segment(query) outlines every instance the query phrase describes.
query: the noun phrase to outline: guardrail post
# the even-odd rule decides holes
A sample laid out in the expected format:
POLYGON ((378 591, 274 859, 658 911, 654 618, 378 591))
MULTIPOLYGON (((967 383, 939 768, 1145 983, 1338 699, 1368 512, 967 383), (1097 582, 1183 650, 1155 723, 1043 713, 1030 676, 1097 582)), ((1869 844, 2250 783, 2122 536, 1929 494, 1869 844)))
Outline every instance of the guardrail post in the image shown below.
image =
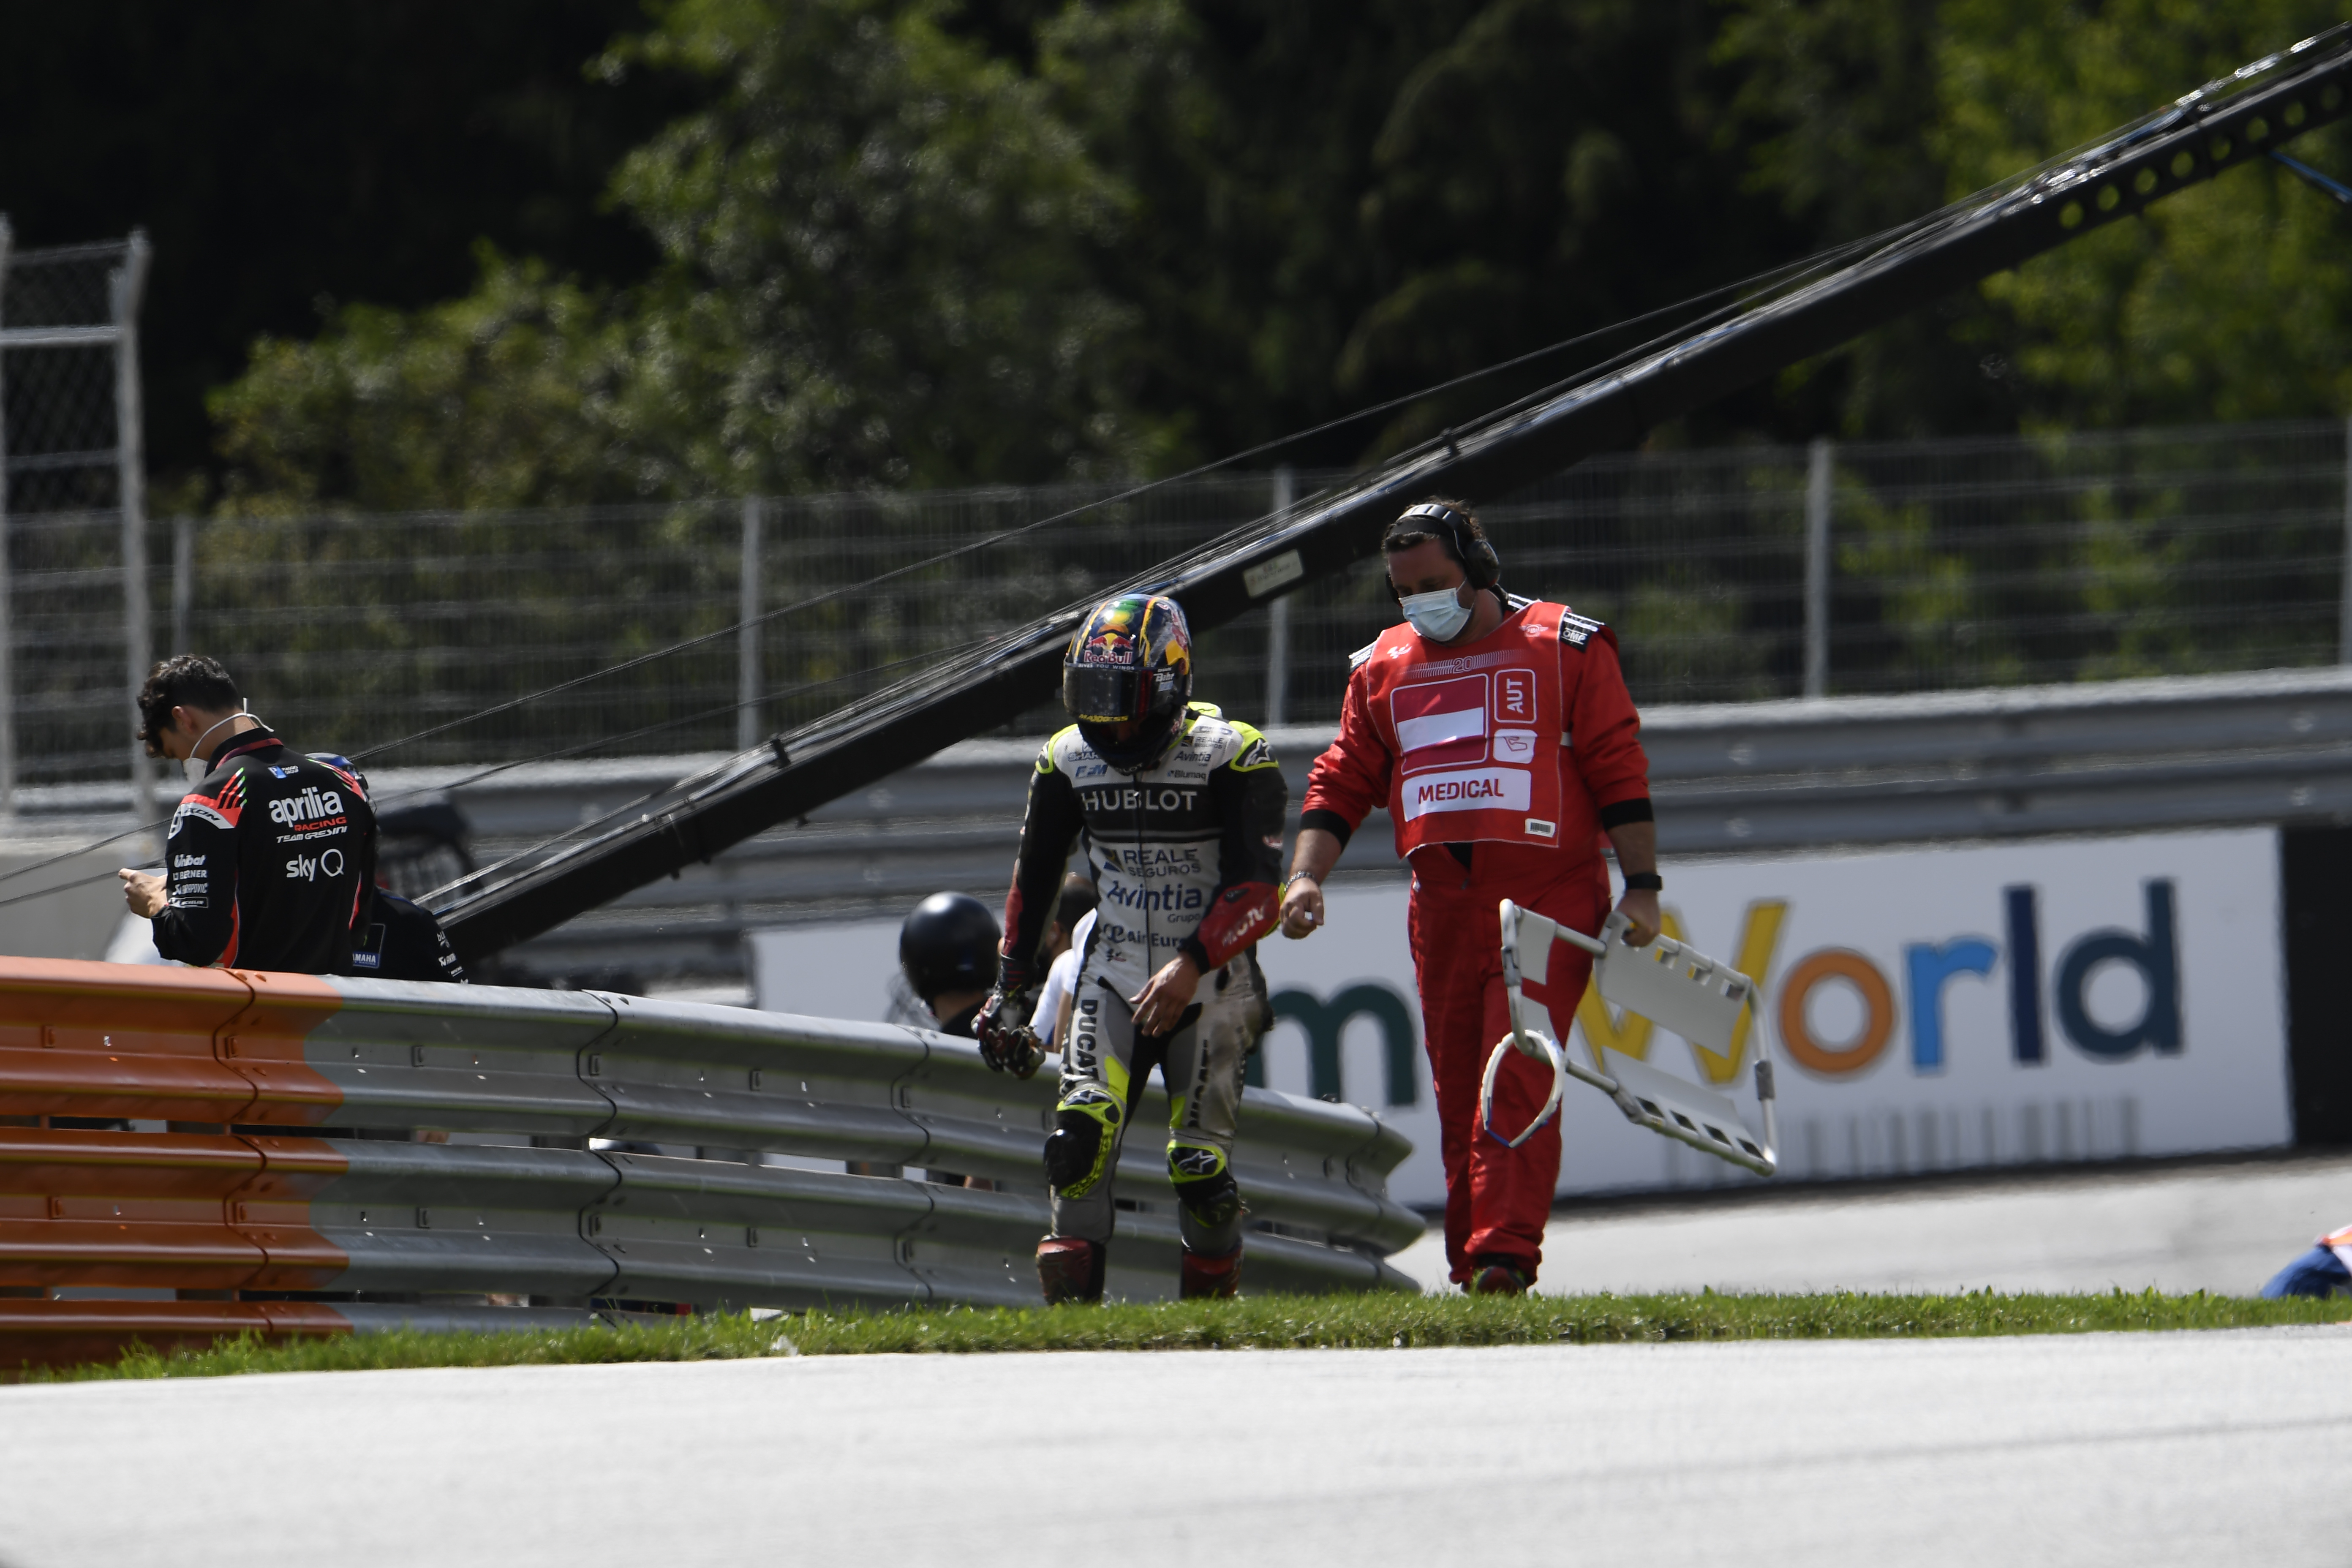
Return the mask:
MULTIPOLYGON (((1266 655, 1266 695, 1264 722, 1268 727, 1280 726, 1286 721, 1288 671, 1290 595, 1286 594, 1270 602, 1266 655)), ((1286 511, 1296 502, 1296 469, 1286 464, 1276 467, 1272 480, 1272 510, 1278 514, 1286 511)))
POLYGON ((2339 597, 2339 665, 2352 666, 2352 419, 2347 419, 2346 426, 2344 523, 2344 553, 2339 597))
POLYGON ((1811 442, 1805 503, 1805 549, 1803 695, 1811 699, 1825 696, 1829 659, 1830 606, 1830 543, 1832 489, 1832 443, 1823 437, 1811 442))
MULTIPOLYGON (((144 503, 143 422, 138 361, 137 319, 152 250, 142 228, 132 230, 122 266, 110 279, 110 303, 117 331, 114 343, 119 494, 121 525, 128 708, 134 735, 138 725, 136 696, 146 677, 152 641, 144 503)), ((131 808, 141 823, 153 815, 152 772, 142 742, 130 741, 131 808)))
POLYGON ((741 505, 741 559, 739 609, 739 703, 737 710, 737 748, 746 752, 760 743, 761 727, 760 707, 761 689, 759 627, 756 623, 761 608, 761 520, 762 501, 759 497, 746 497, 741 505))

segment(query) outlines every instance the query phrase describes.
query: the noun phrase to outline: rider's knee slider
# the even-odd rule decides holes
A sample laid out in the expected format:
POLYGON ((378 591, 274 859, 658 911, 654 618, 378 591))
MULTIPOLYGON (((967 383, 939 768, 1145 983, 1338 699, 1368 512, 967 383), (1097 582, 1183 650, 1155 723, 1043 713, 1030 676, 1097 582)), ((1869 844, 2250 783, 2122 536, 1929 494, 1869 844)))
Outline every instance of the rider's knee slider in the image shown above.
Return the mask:
POLYGON ((1212 1229, 1228 1224, 1241 1214, 1242 1205, 1237 1184, 1222 1151, 1211 1146, 1171 1144, 1168 1152, 1169 1172, 1178 1200, 1198 1223, 1212 1229))
POLYGON ((1044 1161, 1049 1184, 1066 1198, 1083 1198, 1092 1192, 1103 1176, 1123 1112, 1118 1099, 1097 1085, 1085 1084, 1068 1091, 1055 1110, 1055 1129, 1045 1143, 1044 1161))

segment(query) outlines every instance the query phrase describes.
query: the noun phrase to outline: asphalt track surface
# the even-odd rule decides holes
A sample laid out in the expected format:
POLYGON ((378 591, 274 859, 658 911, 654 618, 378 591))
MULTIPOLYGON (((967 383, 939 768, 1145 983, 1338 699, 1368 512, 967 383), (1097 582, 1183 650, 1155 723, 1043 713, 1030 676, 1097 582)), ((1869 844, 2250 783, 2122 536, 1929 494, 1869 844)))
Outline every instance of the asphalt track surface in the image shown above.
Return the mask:
POLYGON ((310 1374, 0 1389, 0 1554, 16 1568, 130 1564, 950 1563, 1414 1563, 1531 1562, 1606 1564, 2341 1564, 2352 1556, 2352 1328, 1984 1340, 1205 1353, 848 1357, 725 1363, 310 1374))
MULTIPOLYGON (((0 1568, 188 1563, 1440 1563, 1460 1561, 1799 1564, 2352 1563, 2352 1323, 2339 1328, 1982 1340, 1334 1352, 777 1359, 770 1362, 396 1372, 0 1388, 0 1568)), ((2352 1161, 2340 1157, 1952 1182, 1925 1187, 1704 1194, 1555 1216, 1544 1279, 1548 1289, 2197 1289, 2246 1294, 2318 1232, 2352 1219, 2352 1161)), ((1442 1279, 1433 1237, 1400 1260, 1442 1279)))
MULTIPOLYGON (((1573 1292, 1863 1290, 1886 1292, 2143 1290, 2250 1295, 2319 1236, 2352 1222, 2352 1158, 2307 1156, 2101 1172, 2095 1170, 1961 1178, 1858 1190, 1825 1185, 1777 1192, 1758 1186, 1556 1214, 1549 1227, 1538 1290, 1573 1292)), ((1391 1260, 1428 1289, 1444 1289, 1446 1272, 1442 1240, 1433 1234, 1391 1260)))

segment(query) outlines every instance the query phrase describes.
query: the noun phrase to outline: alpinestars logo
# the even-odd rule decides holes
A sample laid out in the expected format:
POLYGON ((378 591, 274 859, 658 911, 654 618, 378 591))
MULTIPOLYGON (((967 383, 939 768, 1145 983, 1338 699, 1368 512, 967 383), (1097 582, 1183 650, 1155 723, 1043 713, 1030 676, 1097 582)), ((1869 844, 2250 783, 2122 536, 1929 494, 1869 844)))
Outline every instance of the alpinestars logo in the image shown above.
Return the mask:
POLYGON ((1179 1181, 1199 1180, 1215 1176, 1224 1168, 1225 1161, 1221 1152, 1211 1147, 1183 1146, 1181 1152, 1171 1151, 1169 1162, 1173 1177, 1179 1181))
POLYGON ((271 821, 283 826, 293 826, 342 816, 346 807, 339 792, 309 786, 298 795, 270 801, 268 809, 271 821))

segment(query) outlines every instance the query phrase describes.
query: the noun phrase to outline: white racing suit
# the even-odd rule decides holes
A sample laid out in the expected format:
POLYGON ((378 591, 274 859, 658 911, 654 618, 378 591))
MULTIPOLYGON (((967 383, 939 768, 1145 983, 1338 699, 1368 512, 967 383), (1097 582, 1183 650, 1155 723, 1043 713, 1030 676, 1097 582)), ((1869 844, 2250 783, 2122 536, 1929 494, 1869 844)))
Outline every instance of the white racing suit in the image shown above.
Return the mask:
POLYGON ((1113 1173, 1135 1096, 1157 1064, 1171 1101, 1168 1157, 1186 1250, 1202 1256, 1229 1256, 1241 1245, 1243 1205, 1229 1165, 1246 1055, 1270 1023, 1266 987, 1255 958, 1255 942, 1274 928, 1287 785, 1264 737, 1205 704, 1192 704, 1171 747, 1155 765, 1130 776, 1112 770, 1071 725, 1047 741, 1033 777, 1005 927, 1003 985, 1025 989, 1043 973, 1038 952, 1073 843, 1080 838, 1101 898, 1074 991, 1073 1021, 1045 1164, 1052 1192, 1053 1236, 1107 1244, 1114 1226, 1113 1173), (1181 952, 1202 971, 1198 992, 1171 1035, 1139 1037, 1128 999, 1181 952))

